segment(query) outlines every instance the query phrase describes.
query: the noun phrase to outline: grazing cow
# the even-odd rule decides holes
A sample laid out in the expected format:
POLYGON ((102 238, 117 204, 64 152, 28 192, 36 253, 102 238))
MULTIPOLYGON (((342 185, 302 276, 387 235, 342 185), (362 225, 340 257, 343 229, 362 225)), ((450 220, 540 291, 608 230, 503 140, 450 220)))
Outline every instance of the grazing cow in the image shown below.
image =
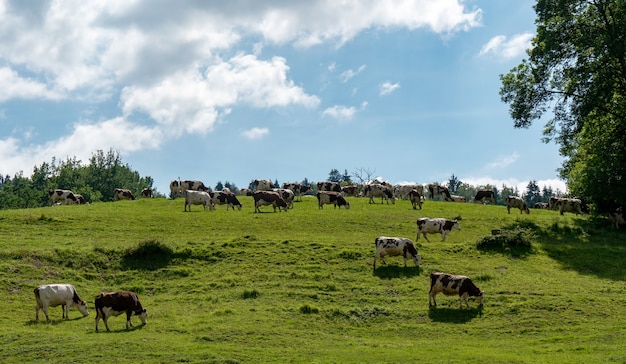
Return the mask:
POLYGON ((129 189, 125 189, 117 188, 114 191, 114 199, 115 201, 124 200, 135 200, 135 197, 133 193, 129 189))
POLYGON ((71 190, 59 189, 51 189, 48 191, 49 197, 50 205, 58 204, 67 205, 74 204, 78 203, 78 201, 74 194, 71 190))
POLYGON ((454 195, 450 195, 450 198, 446 201, 455 202, 466 202, 466 198, 464 196, 454 195))
POLYGON ((493 190, 487 189, 481 189, 483 190, 478 190, 474 198, 474 202, 480 202, 484 203, 488 201, 492 204, 495 204, 495 195, 493 190))
POLYGON ((293 182, 291 183, 283 183, 282 188, 285 189, 289 189, 293 192, 295 196, 295 200, 300 201, 302 201, 302 195, 310 190, 311 190, 311 186, 300 183, 293 182))
POLYGON ((170 194, 172 198, 180 197, 184 196, 185 191, 190 190, 205 191, 210 191, 210 188, 206 187, 202 181, 198 180, 173 180, 170 184, 170 194))
POLYGON ((393 205, 395 203, 395 197, 393 193, 393 188, 387 185, 379 184, 366 184, 363 189, 363 193, 365 197, 369 197, 369 203, 371 204, 375 203, 374 201, 374 197, 381 197, 381 204, 386 200, 388 205, 390 199, 393 205))
POLYGON ((272 180, 262 179, 255 179, 253 182, 254 187, 254 191, 267 191, 277 187, 270 181, 272 180))
POLYGON ((317 182, 317 190, 320 191, 330 191, 339 192, 341 193, 342 191, 340 183, 336 182, 317 182))
POLYGON ((341 193, 333 191, 318 191, 316 196, 318 200, 318 209, 323 209, 323 204, 333 204, 335 208, 343 206, 347 209, 351 208, 349 202, 345 199, 341 193))
POLYGON ((141 193, 141 196, 144 198, 152 198, 153 194, 153 189, 151 188, 144 188, 141 193))
POLYGON ((621 225, 622 225, 626 224, 623 213, 623 207, 619 207, 608 213, 608 215, 609 219, 613 225, 616 229, 621 225))
POLYGON ((240 189, 240 195, 247 196, 252 196, 253 192, 251 189, 247 188, 244 188, 240 189))
POLYGON ((468 298, 471 296, 478 297, 479 305, 483 305, 484 290, 483 292, 473 283, 469 277, 457 275, 453 275, 439 272, 434 272, 430 274, 431 284, 429 294, 429 306, 437 306, 435 296, 440 292, 446 295, 459 295, 460 299, 460 304, 459 308, 462 309, 462 304, 464 300, 468 309, 469 307, 468 298))
POLYGON ((215 192, 208 192, 211 196, 211 202, 213 206, 218 205, 227 205, 227 212, 231 207, 234 211, 236 206, 238 210, 242 210, 242 205, 235 195, 235 194, 231 192, 229 188, 225 188, 221 191, 215 192))
POLYGON ((74 286, 70 284, 48 284, 46 285, 41 285, 34 289, 34 292, 36 300, 36 320, 39 321, 39 310, 42 309, 46 317, 46 321, 50 321, 48 313, 48 307, 55 307, 61 305, 63 313, 63 319, 69 319, 69 307, 77 307, 84 317, 88 315, 88 310, 85 302, 80 299, 74 286))
POLYGON ((294 206, 294 199, 295 195, 293 191, 291 189, 281 188, 275 188, 277 189, 273 189, 273 191, 278 192, 283 199, 288 203, 289 208, 293 208, 294 206))
POLYGON ((417 184, 401 184, 403 185, 398 185, 394 186, 394 195, 399 199, 405 199, 409 198, 409 194, 413 189, 417 190, 423 197, 424 192, 424 188, 423 185, 417 184))
POLYGON ((261 212, 259 208, 261 206, 268 205, 272 205, 275 213, 277 206, 280 212, 281 208, 286 212, 288 211, 288 205, 286 201, 282 198, 278 192, 272 191, 265 191, 257 191, 253 193, 253 197, 255 204, 255 212, 261 212))
POLYGON ((96 324, 96 333, 98 330, 99 319, 103 319, 107 331, 110 331, 108 324, 108 318, 112 316, 117 316, 123 313, 126 313, 126 330, 133 326, 131 319, 132 314, 133 315, 139 316, 144 326, 147 321, 147 310, 143 308, 137 296, 134 292, 124 291, 119 291, 117 292, 113 292, 101 293, 95 297, 95 308, 97 313, 95 318, 96 324))
POLYGON ((447 234, 454 230, 461 230, 459 222, 455 219, 456 220, 448 220, 444 218, 429 218, 419 218, 417 221, 417 236, 416 240, 419 240, 420 234, 423 234, 426 241, 430 242, 428 238, 427 239, 427 234, 431 234, 438 233, 442 234, 442 242, 444 242, 447 234))
POLYGON ((85 196, 83 196, 79 194, 76 194, 74 195, 78 204, 88 204, 88 203, 84 197, 85 196))
POLYGON ((510 195, 506 197, 506 205, 508 213, 510 214, 510 209, 513 208, 519 208, 520 210, 520 214, 522 214, 522 212, 526 212, 526 214, 529 214, 530 212, 528 207, 524 200, 517 196, 511 195, 510 195))
POLYGON ((566 212, 576 213, 576 215, 582 214, 582 203, 580 199, 574 198, 560 198, 556 203, 561 216, 566 212))
POLYGON ((550 210, 559 210, 558 201, 561 199, 557 197, 550 197, 548 204, 550 210))
POLYGON ((549 204, 544 202, 536 202, 534 206, 535 209, 547 209, 549 208, 549 204))
POLYGON ((346 196, 358 197, 359 191, 359 186, 357 185, 347 185, 349 186, 345 186, 341 187, 342 193, 346 196))
POLYGON ((186 190, 184 195, 185 197, 185 202, 184 211, 187 212, 187 208, 189 205, 189 213, 191 210, 191 205, 203 205, 205 212, 207 209, 214 210, 215 208, 210 193, 205 191, 186 190))
POLYGON ((417 205, 421 211, 422 207, 422 199, 423 195, 416 189, 412 189, 409 193, 408 195, 412 205, 413 209, 417 209, 417 205))
POLYGON ((397 256, 402 255, 404 258, 404 267, 407 267, 407 260, 410 256, 413 260, 415 267, 419 267, 422 257, 418 252, 413 242, 409 238, 393 237, 380 236, 375 239, 375 247, 376 251, 374 257, 373 267, 376 268, 376 261, 379 256, 381 260, 385 265, 386 263, 384 259, 385 256, 397 256))
POLYGON ((444 200, 448 201, 452 198, 451 197, 449 190, 447 187, 436 184, 428 184, 428 188, 430 196, 430 199, 433 200, 436 195, 442 195, 444 198, 444 200))

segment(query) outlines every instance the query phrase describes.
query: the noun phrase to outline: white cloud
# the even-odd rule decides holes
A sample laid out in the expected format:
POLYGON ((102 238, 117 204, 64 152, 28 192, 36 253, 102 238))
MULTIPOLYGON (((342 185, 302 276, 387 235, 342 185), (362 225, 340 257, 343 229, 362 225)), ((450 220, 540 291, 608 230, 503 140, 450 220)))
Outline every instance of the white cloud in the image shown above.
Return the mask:
MULTIPOLYGON (((485 186, 489 185, 500 189, 504 186, 511 188, 517 188, 520 194, 521 195, 525 193, 530 179, 525 181, 514 178, 502 179, 492 178, 488 176, 484 177, 470 177, 458 178, 464 183, 474 186, 485 186)), ((542 189, 545 187, 551 187, 555 193, 558 190, 562 193, 567 192, 567 187, 564 181, 557 179, 545 179, 543 180, 536 180, 538 186, 542 189)))
POLYGON ((7 67, 0 67, 0 83, 2 86, 0 89, 0 102, 16 98, 27 99, 35 99, 37 98, 53 100, 58 100, 62 96, 58 93, 47 89, 47 85, 30 79, 20 77, 17 72, 7 67))
POLYGON ((269 129, 265 128, 261 128, 255 127, 254 128, 247 130, 242 133, 244 137, 248 138, 249 139, 258 139, 262 138, 268 134, 269 134, 269 129))
POLYGON ((535 34, 529 33, 514 35, 511 39, 507 40, 507 37, 502 35, 496 36, 489 40, 488 43, 483 46, 479 54, 484 55, 491 53, 499 57, 506 59, 510 59, 519 57, 524 54, 525 51, 531 47, 531 41, 534 35, 535 34))
POLYGON ((339 75, 341 82, 345 83, 360 73, 365 70, 366 66, 362 65, 355 71, 351 69, 345 71, 339 75))
POLYGON ((357 111, 355 107, 348 107, 341 105, 336 105, 326 109, 322 112, 322 116, 326 117, 330 117, 337 120, 348 120, 352 119, 356 112, 357 111))
POLYGON ((486 168, 503 168, 508 166, 516 162, 519 158, 519 153, 515 152, 510 155, 505 156, 501 156, 497 159, 486 166, 486 168))
POLYGON ((380 87, 380 95, 382 96, 390 94, 400 87, 400 83, 396 83, 392 84, 392 83, 388 81, 383 83, 380 87))

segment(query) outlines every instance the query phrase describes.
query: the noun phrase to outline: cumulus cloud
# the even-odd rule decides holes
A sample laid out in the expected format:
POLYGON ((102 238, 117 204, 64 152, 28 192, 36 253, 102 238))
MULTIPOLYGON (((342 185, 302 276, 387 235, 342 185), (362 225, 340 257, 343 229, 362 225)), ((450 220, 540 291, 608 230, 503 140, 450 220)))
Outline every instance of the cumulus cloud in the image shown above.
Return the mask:
POLYGON ((341 82, 345 83, 360 73, 365 70, 366 66, 365 65, 361 65, 356 71, 350 69, 341 73, 339 76, 341 82))
POLYGON ((383 83, 380 87, 380 95, 382 96, 390 94, 400 87, 400 83, 396 83, 392 84, 392 83, 387 81, 383 83))
POLYGON ((534 35, 531 33, 525 33, 516 35, 509 39, 503 35, 496 36, 489 40, 482 48, 479 54, 482 55, 492 54, 505 59, 510 59, 519 57, 524 54, 525 51, 531 47, 531 41, 534 35))
POLYGON ((322 113, 322 117, 329 117, 340 121, 344 121, 351 120, 354 116, 359 110, 364 110, 367 106, 368 102, 363 102, 358 110, 355 106, 348 107, 341 105, 335 105, 326 109, 322 113))
POLYGON ((0 83, 2 86, 0 89, 0 102, 6 101, 13 98, 30 99, 39 99, 58 100, 61 96, 59 93, 49 90, 46 84, 30 79, 20 77, 17 72, 7 67, 0 67, 0 83))
POLYGON ((255 127, 254 128, 247 130, 242 133, 244 137, 248 138, 249 139, 260 139, 269 134, 269 129, 265 128, 261 128, 255 127))

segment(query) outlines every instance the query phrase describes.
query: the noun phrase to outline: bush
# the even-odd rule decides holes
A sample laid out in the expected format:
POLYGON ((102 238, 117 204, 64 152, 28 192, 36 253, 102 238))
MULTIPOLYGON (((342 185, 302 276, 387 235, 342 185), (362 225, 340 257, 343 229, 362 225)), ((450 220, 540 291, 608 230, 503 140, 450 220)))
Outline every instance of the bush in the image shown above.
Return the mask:
POLYGON ((491 235, 483 237, 477 242, 476 247, 482 250, 491 250, 510 254, 514 255, 518 255, 530 252, 532 245, 531 241, 534 237, 534 235, 530 230, 522 228, 515 228, 511 230, 494 230, 491 235))

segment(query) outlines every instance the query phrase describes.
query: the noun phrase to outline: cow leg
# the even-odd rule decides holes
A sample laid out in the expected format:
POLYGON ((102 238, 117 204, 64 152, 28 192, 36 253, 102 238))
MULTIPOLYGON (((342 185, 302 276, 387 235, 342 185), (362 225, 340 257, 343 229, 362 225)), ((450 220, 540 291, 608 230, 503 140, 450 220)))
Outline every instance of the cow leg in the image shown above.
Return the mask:
POLYGON ((433 293, 431 289, 431 292, 429 292, 429 306, 437 306, 435 298, 436 294, 437 293, 433 293))
POLYGON ((48 306, 44 306, 42 309, 46 317, 46 321, 50 322, 48 321, 50 321, 48 314, 48 306))
POLYGON ((39 319, 39 313, 40 307, 38 303, 35 308, 36 314, 36 321, 40 320, 39 319))
POLYGON ((428 240, 427 235, 424 231, 423 235, 426 241, 430 243, 429 238, 428 240))
POLYGON ((442 232, 442 242, 445 242, 446 234, 447 233, 442 232))
POLYGON ((100 314, 99 310, 97 310, 95 320, 96 332, 100 331, 98 329, 98 327, 99 321, 101 317, 100 314))
POLYGON ((132 311, 127 311, 126 314, 127 318, 126 325, 126 329, 128 330, 130 326, 131 327, 133 326, 131 321, 132 311))
POLYGON ((66 303, 61 305, 62 311, 62 315, 63 319, 69 319, 68 314, 69 308, 69 304, 66 303))

